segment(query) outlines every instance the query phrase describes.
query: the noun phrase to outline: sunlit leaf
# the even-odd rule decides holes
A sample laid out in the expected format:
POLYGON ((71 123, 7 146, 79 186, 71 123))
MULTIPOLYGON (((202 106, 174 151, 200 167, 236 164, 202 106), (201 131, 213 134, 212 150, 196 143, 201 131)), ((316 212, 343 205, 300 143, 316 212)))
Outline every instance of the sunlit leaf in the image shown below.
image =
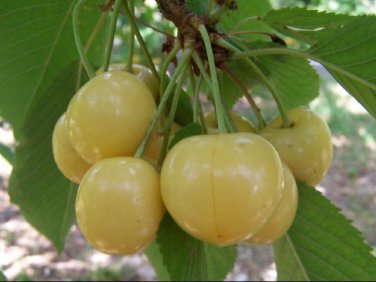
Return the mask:
POLYGON ((365 243, 359 231, 353 226, 349 220, 342 215, 338 208, 320 193, 313 188, 300 183, 298 184, 299 192, 299 202, 297 214, 293 224, 287 235, 275 243, 273 245, 278 274, 278 280, 285 281, 299 281, 303 280, 322 281, 374 281, 376 278, 376 258, 371 253, 372 249, 365 243))

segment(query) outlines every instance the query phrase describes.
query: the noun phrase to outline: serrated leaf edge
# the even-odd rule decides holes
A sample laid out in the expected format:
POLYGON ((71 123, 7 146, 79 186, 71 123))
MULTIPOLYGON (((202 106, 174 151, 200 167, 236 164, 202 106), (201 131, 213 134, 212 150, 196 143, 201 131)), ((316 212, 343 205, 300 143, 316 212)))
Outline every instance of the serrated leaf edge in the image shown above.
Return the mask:
MULTIPOLYGON (((295 246, 292 241, 289 234, 286 234, 284 237, 284 242, 287 242, 289 245, 293 253, 293 254, 296 259, 297 263, 303 271, 304 276, 307 281, 310 281, 310 279, 304 267, 302 262, 299 257, 295 248, 295 246)), ((278 254, 276 254, 276 257, 280 257, 280 253, 284 247, 282 246, 280 249, 278 254)), ((291 280, 296 271, 296 268, 289 278, 288 280, 291 280)))

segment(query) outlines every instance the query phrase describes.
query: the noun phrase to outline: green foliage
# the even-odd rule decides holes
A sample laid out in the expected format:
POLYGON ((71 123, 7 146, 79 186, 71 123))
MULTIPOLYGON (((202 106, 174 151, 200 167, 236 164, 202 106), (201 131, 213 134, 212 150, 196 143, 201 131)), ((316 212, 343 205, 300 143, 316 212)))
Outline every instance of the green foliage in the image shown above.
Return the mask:
MULTIPOLYGON (((184 126, 189 124, 193 122, 193 117, 192 119, 193 114, 193 110, 191 100, 188 94, 184 91, 183 91, 178 102, 177 111, 176 110, 175 120, 177 123, 184 126)), ((170 100, 169 98, 168 104, 171 105, 173 96, 170 100)))
POLYGON ((77 74, 77 63, 74 63, 52 82, 50 87, 35 100, 29 113, 27 126, 22 130, 22 134, 19 138, 13 165, 13 169, 9 185, 9 192, 13 203, 18 204, 23 215, 30 223, 54 243, 55 246, 60 252, 63 248, 66 235, 74 221, 74 204, 77 187, 71 183, 60 173, 55 164, 52 153, 52 132, 57 120, 65 110, 66 106, 75 90, 77 74))
POLYGON ((13 162, 14 157, 14 153, 13 151, 10 147, 0 143, 0 155, 2 155, 11 165, 13 162))
POLYGON ((176 132, 173 139, 171 141, 169 145, 169 149, 170 149, 180 141, 185 138, 189 137, 190 136, 198 135, 202 134, 203 131, 200 125, 196 123, 191 123, 176 132))
MULTIPOLYGON (((229 74, 224 71, 220 71, 218 77, 219 75, 219 83, 221 91, 225 94, 224 97, 224 102, 228 109, 231 109, 238 99, 244 95, 240 89, 238 84, 231 78, 229 74)), ((253 71, 248 64, 243 61, 238 61, 234 62, 230 62, 226 64, 231 70, 233 74, 238 80, 242 85, 249 89, 254 87, 259 84, 259 80, 255 79, 255 75, 253 71)))
POLYGON ((162 255, 159 249, 158 245, 154 240, 145 251, 144 253, 145 253, 150 263, 153 267, 160 281, 171 281, 171 279, 168 271, 164 264, 162 255))
POLYGON ((260 58, 262 65, 268 72, 268 78, 274 85, 281 99, 284 106, 288 109, 307 104, 319 95, 319 77, 308 61, 305 59, 287 56, 265 56, 260 58))
POLYGON ((4 274, 0 271, 0 281, 7 281, 7 279, 4 274))
POLYGON ((352 95, 376 118, 376 79, 374 72, 376 65, 376 17, 365 16, 353 20, 348 23, 342 28, 329 34, 318 42, 310 51, 314 55, 318 57, 320 61, 328 62, 325 66, 328 70, 345 89, 352 95))
POLYGON ((364 241, 358 230, 354 228, 351 224, 330 201, 316 190, 301 183, 299 185, 299 203, 297 215, 294 222, 287 235, 273 244, 278 274, 278 280, 299 281, 304 280, 325 281, 351 281, 355 280, 368 281, 376 280, 376 258, 370 254, 372 250, 364 241))
POLYGON ((320 12, 313 10, 309 10, 302 8, 286 8, 282 9, 269 11, 265 17, 261 19, 277 31, 289 37, 311 44, 315 44, 319 40, 331 32, 334 31, 353 18, 351 16, 343 14, 337 14, 324 12, 320 12))
MULTIPOLYGON (((78 60, 78 55, 75 44, 72 44, 73 32, 71 14, 76 1, 60 1, 51 3, 41 0, 2 0, 0 7, 0 54, 0 69, 7 70, 0 72, 0 115, 11 124, 16 136, 19 136, 34 101, 42 95, 57 76, 64 69, 72 62, 78 60)), ((88 5, 83 14, 80 28, 83 38, 87 38, 97 19, 100 10, 94 5, 88 5)), ((96 62, 100 62, 102 58, 96 54, 102 54, 100 47, 93 47, 92 52, 97 55, 91 58, 96 62)))
MULTIPOLYGON (((65 110, 71 96, 75 93, 77 84, 78 56, 77 50, 73 40, 73 32, 71 14, 76 1, 63 1, 52 3, 47 3, 41 0, 3 1, 0 7, 0 43, 2 47, 0 51, 0 68, 7 71, 0 72, 0 113, 2 117, 11 123, 18 142, 15 152, 14 165, 9 185, 9 190, 12 202, 19 205, 22 214, 32 225, 53 242, 56 248, 61 251, 64 245, 65 238, 74 220, 74 212, 73 208, 77 188, 64 178, 55 165, 52 154, 51 137, 56 120, 65 110)), ((87 39, 99 17, 101 10, 95 5, 88 5, 84 10, 80 27, 83 39, 87 39)), ((96 40, 92 50, 91 60, 98 65, 102 61, 102 57, 96 54, 103 54, 103 45, 101 40, 96 40)), ((104 37, 99 34, 98 38, 104 37)))
POLYGON ((154 248, 158 248, 159 253, 154 250, 147 252, 149 259, 156 269, 157 273, 164 273, 160 279, 167 278, 165 273, 169 273, 169 278, 173 281, 204 281, 211 280, 215 281, 224 279, 229 271, 232 269, 236 259, 236 250, 235 246, 223 247, 219 247, 207 244, 190 236, 179 228, 170 216, 166 215, 161 224, 157 237, 154 248))
POLYGON ((209 5, 207 1, 193 0, 188 0, 187 2, 187 6, 193 11, 197 14, 200 15, 204 15, 208 13, 209 9, 208 5, 209 5))
POLYGON ((253 17, 265 15, 272 8, 269 1, 261 0, 237 0, 238 9, 234 11, 229 11, 221 18, 220 27, 229 32, 233 32, 243 30, 250 32, 251 34, 241 35, 241 37, 251 41, 262 40, 266 37, 264 36, 257 35, 257 32, 267 32, 271 29, 265 24, 259 21, 255 20, 248 20, 253 17), (256 32, 256 34, 252 34, 252 32, 256 32))

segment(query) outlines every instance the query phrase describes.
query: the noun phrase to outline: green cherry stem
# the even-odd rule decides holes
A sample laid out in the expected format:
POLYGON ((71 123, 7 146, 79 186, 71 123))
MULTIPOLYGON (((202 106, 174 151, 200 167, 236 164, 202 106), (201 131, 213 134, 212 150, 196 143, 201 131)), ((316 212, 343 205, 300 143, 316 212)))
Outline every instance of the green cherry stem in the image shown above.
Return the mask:
POLYGON ((193 122, 198 123, 199 121, 199 109, 200 99, 199 97, 201 85, 202 79, 202 75, 200 75, 195 85, 193 85, 191 84, 192 89, 194 86, 194 94, 193 113, 193 122))
POLYGON ((196 83, 194 95, 193 115, 193 121, 196 123, 200 124, 203 130, 204 135, 205 134, 207 133, 207 129, 205 121, 204 113, 201 102, 200 101, 200 91, 203 80, 203 76, 201 75, 200 74, 196 83))
POLYGON ((163 143, 159 160, 157 168, 161 167, 162 164, 165 158, 167 153, 170 136, 172 125, 176 114, 177 106, 178 108, 178 103, 182 93, 182 88, 185 77, 187 70, 188 65, 186 63, 185 66, 181 73, 176 86, 176 91, 174 94, 170 109, 169 115, 168 118, 166 125, 164 129, 164 134, 163 143))
MULTIPOLYGON (((86 55, 92 45, 100 29, 103 25, 104 24, 107 13, 105 12, 103 13, 102 13, 100 17, 92 31, 85 45, 84 50, 84 52, 86 55)), ((81 60, 80 61, 78 67, 77 75, 76 88, 76 93, 80 87, 81 83, 82 72, 83 68, 83 64, 81 60)))
POLYGON ((149 140, 151 137, 161 115, 161 114, 165 107, 174 87, 175 87, 176 81, 179 76, 184 70, 191 57, 192 53, 192 49, 185 49, 182 56, 181 60, 174 72, 165 91, 162 96, 159 104, 153 119, 150 124, 148 128, 145 136, 143 140, 139 146, 135 154, 135 157, 142 157, 149 140))
MULTIPOLYGON (((132 73, 133 73, 133 59, 135 46, 134 33, 133 27, 131 25, 130 29, 129 38, 129 47, 127 61, 126 68, 127 72, 132 73)), ((133 16, 134 16, 134 4, 133 0, 129 0, 130 9, 133 16)))
MULTIPOLYGON (((223 107, 224 103, 222 100, 222 96, 219 96, 220 100, 221 112, 219 113, 223 118, 224 125, 230 133, 231 132, 237 131, 235 124, 234 124, 228 111, 224 106, 223 107)), ((213 87, 212 81, 209 76, 206 72, 204 65, 197 52, 194 52, 192 57, 194 60, 200 71, 200 73, 203 78, 210 88, 213 94, 213 87)), ((208 132, 207 131, 206 125, 204 121, 204 117, 201 103, 199 103, 199 111, 201 123, 204 125, 204 132, 208 132)), ((217 113, 218 109, 217 107, 215 108, 216 112, 216 118, 217 120, 218 111, 217 113)), ((217 122, 218 124, 218 128, 219 126, 219 122, 217 122)))
POLYGON ((212 90, 213 94, 216 111, 218 127, 220 133, 225 133, 226 129, 224 113, 223 105, 222 104, 221 97, 215 63, 214 56, 210 39, 205 25, 200 24, 198 29, 201 35, 204 42, 205 47, 208 59, 210 72, 212 90))
POLYGON ((255 114, 259 124, 259 130, 262 130, 266 125, 266 123, 263 117, 262 117, 260 108, 257 105, 252 96, 249 92, 247 88, 226 64, 223 68, 224 70, 230 77, 243 93, 247 100, 251 106, 255 114))
POLYGON ((121 0, 116 0, 114 4, 114 7, 110 22, 110 28, 107 40, 105 55, 103 70, 105 72, 107 72, 110 62, 113 45, 114 38, 116 29, 116 24, 118 16, 120 10, 121 0))
POLYGON ((205 69, 204 63, 202 61, 197 52, 193 52, 192 57, 194 61, 199 69, 200 73, 205 81, 211 89, 211 80, 205 69))
MULTIPOLYGON (((279 111, 281 115, 283 122, 283 127, 287 128, 290 127, 291 123, 287 115, 286 110, 274 85, 266 76, 262 71, 250 58, 246 57, 244 60, 253 70, 255 73, 261 80, 268 89, 272 95, 272 96, 276 103, 279 111)), ((232 45, 232 44, 221 38, 215 42, 219 45, 225 48, 227 48, 235 53, 237 53, 241 52, 238 48, 232 45)))
POLYGON ((168 68, 170 64, 176 56, 178 52, 180 49, 180 43, 176 43, 173 48, 168 54, 167 56, 163 61, 161 65, 159 73, 160 87, 160 93, 163 93, 165 90, 165 85, 167 73, 168 68))
POLYGON ((84 49, 79 32, 79 12, 82 6, 87 0, 79 0, 75 6, 73 12, 72 18, 73 24, 73 29, 74 37, 78 52, 81 60, 88 75, 90 79, 94 77, 95 73, 93 68, 88 58, 85 53, 84 49))
POLYGON ((140 32, 136 23, 136 20, 129 7, 126 0, 123 0, 122 3, 123 3, 124 11, 134 32, 139 43, 141 48, 142 49, 152 71, 154 76, 159 80, 159 78, 158 73, 154 64, 153 61, 152 57, 140 32))
POLYGON ((240 26, 246 23, 255 21, 259 21, 260 19, 260 17, 258 16, 253 16, 245 18, 237 23, 230 31, 230 33, 234 31, 239 29, 240 26))
MULTIPOLYGON (((232 118, 230 113, 226 106, 223 107, 225 116, 224 117, 227 130, 227 132, 234 133, 232 132, 237 132, 239 131, 235 123, 232 118)), ((225 105, 224 101, 222 101, 222 104, 225 105)), ((221 97, 222 99, 222 96, 221 97)))

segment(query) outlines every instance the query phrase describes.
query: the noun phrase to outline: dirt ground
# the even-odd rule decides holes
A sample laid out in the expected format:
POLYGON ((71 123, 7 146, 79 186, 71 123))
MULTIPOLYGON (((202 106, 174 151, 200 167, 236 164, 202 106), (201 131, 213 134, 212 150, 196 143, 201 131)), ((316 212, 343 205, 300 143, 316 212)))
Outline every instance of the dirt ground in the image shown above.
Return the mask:
MULTIPOLYGON (((156 280, 155 274, 144 255, 139 255, 124 257, 113 257, 99 253, 90 248, 77 227, 73 227, 67 239, 64 251, 59 256, 55 251, 50 242, 36 232, 21 216, 17 207, 10 203, 7 191, 7 183, 11 170, 10 165, 0 157, 0 268, 9 280, 27 281, 34 280, 46 280, 50 281, 71 280, 156 280)), ((334 157, 328 174, 318 188, 338 206, 342 209, 345 215, 353 221, 355 226, 360 229, 368 243, 376 248, 376 188, 376 133, 376 121, 364 114, 364 109, 352 116, 343 116, 343 107, 355 112, 358 108, 352 99, 349 104, 337 106, 338 111, 329 113, 333 123, 329 125, 333 131, 334 157), (349 129, 348 122, 353 123, 349 129)), ((238 259, 234 270, 228 275, 227 280, 240 281, 269 281, 277 279, 270 246, 258 246, 240 245, 238 259)), ((0 127, 0 142, 4 144, 13 142, 11 132, 0 127)), ((327 99, 321 99, 317 104, 313 103, 313 108, 325 116, 324 105, 329 103, 327 99)), ((334 85, 324 84, 324 92, 334 85)), ((337 89, 338 97, 342 98, 341 89, 337 89)), ((344 101, 340 99, 333 102, 344 101)))

